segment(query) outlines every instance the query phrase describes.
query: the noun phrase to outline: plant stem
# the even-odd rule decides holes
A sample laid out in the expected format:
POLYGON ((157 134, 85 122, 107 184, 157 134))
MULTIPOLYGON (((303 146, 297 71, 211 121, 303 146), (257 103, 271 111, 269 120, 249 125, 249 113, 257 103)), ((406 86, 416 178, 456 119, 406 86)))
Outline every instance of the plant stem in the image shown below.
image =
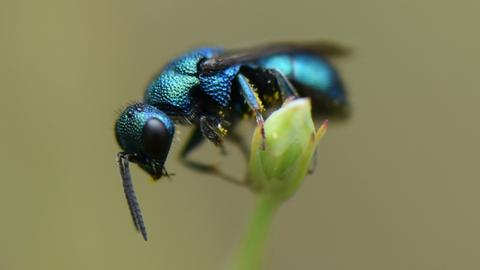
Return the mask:
POLYGON ((263 257, 270 226, 277 209, 281 202, 266 194, 257 194, 256 203, 251 221, 242 243, 235 259, 232 270, 258 270, 262 269, 263 257))

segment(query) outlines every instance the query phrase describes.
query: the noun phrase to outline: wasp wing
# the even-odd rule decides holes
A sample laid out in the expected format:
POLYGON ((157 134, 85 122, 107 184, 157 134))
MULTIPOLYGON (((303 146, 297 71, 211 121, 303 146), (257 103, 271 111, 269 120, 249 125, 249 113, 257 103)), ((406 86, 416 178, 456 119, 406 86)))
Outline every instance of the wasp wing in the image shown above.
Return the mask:
POLYGON ((350 53, 349 49, 336 43, 330 42, 318 42, 312 41, 310 42, 282 42, 248 49, 227 51, 224 53, 213 57, 206 60, 200 64, 200 71, 204 73, 210 73, 225 69, 229 67, 254 61, 258 59, 276 54, 300 52, 309 52, 328 57, 344 56, 350 53))

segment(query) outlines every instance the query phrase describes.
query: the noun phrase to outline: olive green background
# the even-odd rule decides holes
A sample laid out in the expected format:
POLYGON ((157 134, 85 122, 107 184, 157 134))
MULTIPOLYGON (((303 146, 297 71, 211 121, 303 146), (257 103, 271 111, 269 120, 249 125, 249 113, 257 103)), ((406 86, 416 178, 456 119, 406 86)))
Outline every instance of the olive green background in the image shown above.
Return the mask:
MULTIPOLYGON (((215 178, 190 171, 177 162, 176 155, 189 130, 182 128, 167 164, 176 175, 173 180, 151 184, 148 176, 134 167, 134 180, 150 234, 147 244, 134 231, 123 195, 115 159, 118 150, 112 128, 118 112, 130 102, 139 100, 147 83, 166 61, 190 48, 201 45, 219 45, 231 48, 279 40, 334 40, 354 48, 354 56, 336 61, 348 88, 353 106, 353 117, 345 123, 333 124, 319 147, 318 166, 314 175, 308 177, 298 194, 280 210, 273 226, 267 258, 267 269, 399 270, 404 269, 480 269, 480 255, 479 100, 479 1, 235 1, 0 1, 0 214, 0 270, 33 269, 224 269, 247 223, 253 197, 248 191, 215 178)), ((240 177, 246 168, 237 148, 229 146, 230 156, 222 157, 212 145, 206 145, 194 156, 221 163, 224 168, 240 177)), ((242 128, 248 141, 254 124, 245 123, 242 128)))

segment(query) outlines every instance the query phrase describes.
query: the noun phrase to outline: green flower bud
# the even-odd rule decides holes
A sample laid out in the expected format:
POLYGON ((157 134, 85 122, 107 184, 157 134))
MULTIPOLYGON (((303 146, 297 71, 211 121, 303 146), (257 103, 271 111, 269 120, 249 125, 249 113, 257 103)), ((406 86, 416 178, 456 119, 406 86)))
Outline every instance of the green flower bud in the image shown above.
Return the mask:
POLYGON ((266 147, 262 148, 262 138, 259 127, 256 129, 253 136, 251 146, 251 154, 249 164, 249 173, 248 177, 250 186, 256 191, 281 201, 286 200, 294 194, 307 174, 317 144, 326 131, 328 122, 324 122, 316 133, 311 113, 311 103, 309 99, 304 98, 286 102, 280 109, 272 113, 266 121, 264 125, 266 147))

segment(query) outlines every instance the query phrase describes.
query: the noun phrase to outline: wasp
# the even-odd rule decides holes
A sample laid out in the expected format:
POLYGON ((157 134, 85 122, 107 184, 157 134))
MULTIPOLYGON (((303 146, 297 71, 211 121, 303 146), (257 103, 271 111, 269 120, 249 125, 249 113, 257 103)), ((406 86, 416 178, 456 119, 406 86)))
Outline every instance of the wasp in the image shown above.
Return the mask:
POLYGON ((125 195, 135 227, 147 241, 147 235, 141 211, 133 187, 129 167, 130 162, 136 163, 156 180, 169 175, 164 165, 174 136, 176 124, 187 124, 193 126, 192 134, 181 152, 181 159, 189 166, 199 170, 208 171, 213 167, 189 160, 188 155, 206 139, 219 147, 238 121, 250 117, 256 119, 256 124, 263 130, 263 114, 267 109, 274 108, 285 100, 301 96, 311 97, 315 112, 344 116, 348 110, 347 98, 341 78, 329 59, 333 57, 346 55, 349 50, 337 44, 324 42, 309 42, 305 43, 279 43, 242 50, 225 50, 221 48, 199 48, 184 54, 168 63, 147 87, 142 102, 126 107, 117 120, 114 128, 117 141, 122 150, 117 157, 125 195))

